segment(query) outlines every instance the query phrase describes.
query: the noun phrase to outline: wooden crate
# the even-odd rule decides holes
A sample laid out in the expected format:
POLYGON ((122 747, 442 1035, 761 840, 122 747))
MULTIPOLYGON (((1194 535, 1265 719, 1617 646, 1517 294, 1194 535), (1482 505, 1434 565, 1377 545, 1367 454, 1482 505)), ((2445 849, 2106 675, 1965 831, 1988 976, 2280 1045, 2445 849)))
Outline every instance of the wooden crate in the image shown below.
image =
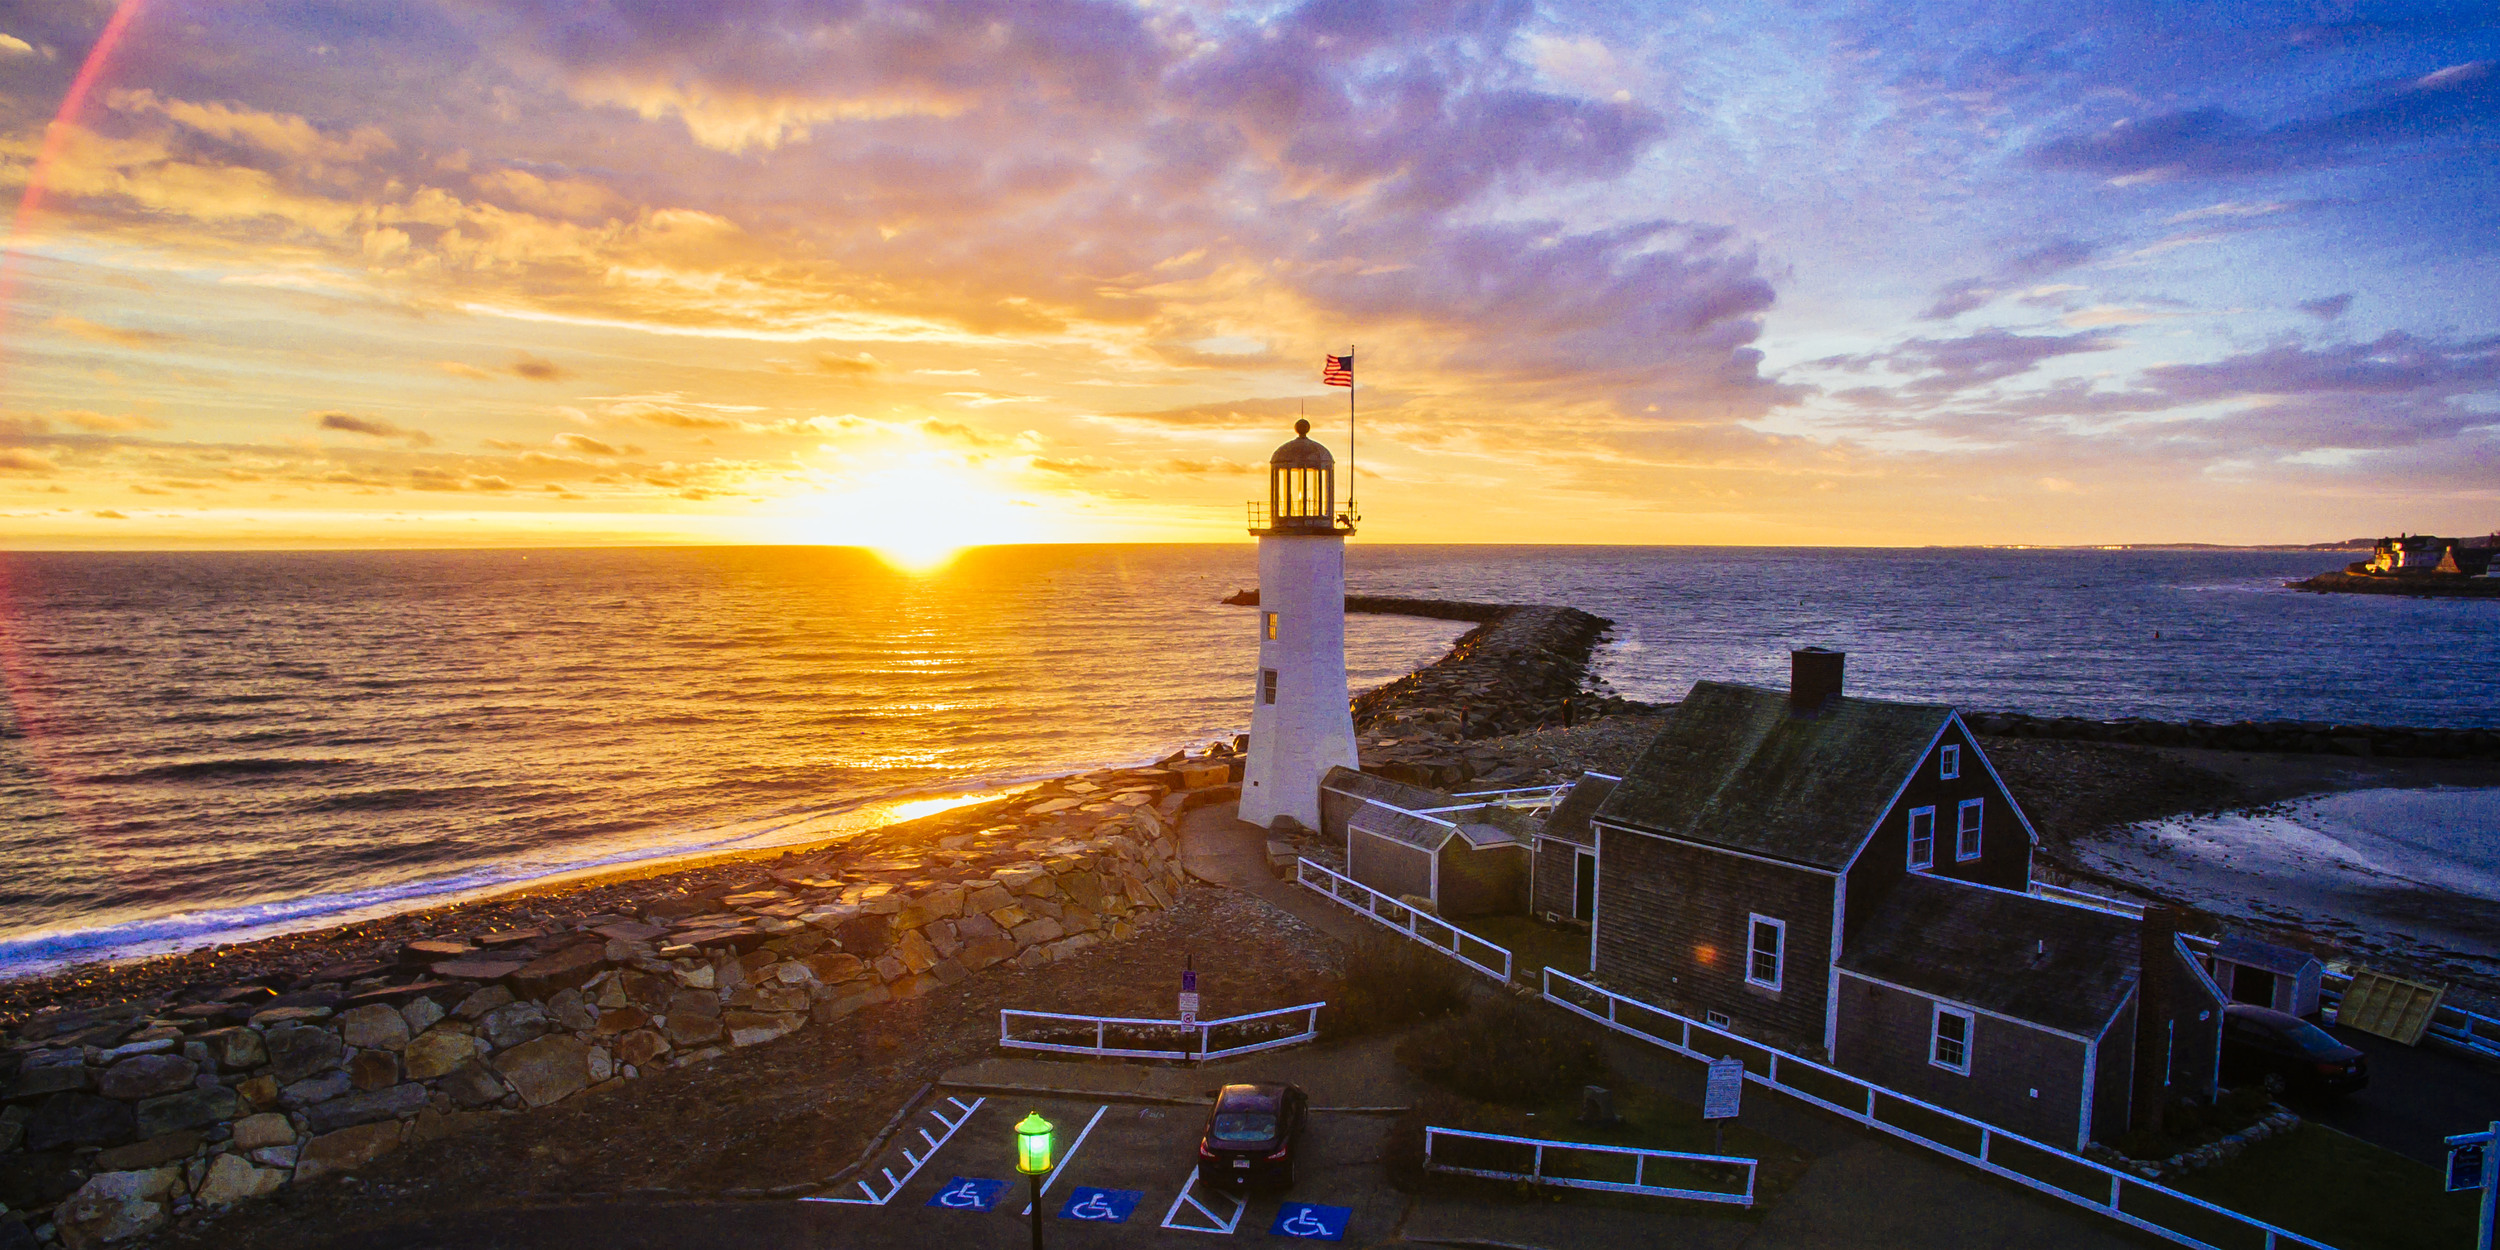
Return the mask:
POLYGON ((2444 994, 2444 985, 2410 980, 2364 968, 2356 969, 2338 1007, 2337 1023, 2408 1045, 2418 1045, 2430 1025, 2444 994))

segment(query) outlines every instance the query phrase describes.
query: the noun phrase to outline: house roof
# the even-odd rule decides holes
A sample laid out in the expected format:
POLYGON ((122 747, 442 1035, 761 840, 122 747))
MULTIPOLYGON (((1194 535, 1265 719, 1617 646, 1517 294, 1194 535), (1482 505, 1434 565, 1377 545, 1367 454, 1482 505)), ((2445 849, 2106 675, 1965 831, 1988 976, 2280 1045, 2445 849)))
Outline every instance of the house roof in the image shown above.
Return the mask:
POLYGON ((1453 823, 1374 802, 1367 802, 1349 818, 1348 831, 1366 833, 1400 842, 1436 853, 1460 829, 1453 823))
POLYGON ((1850 940, 1839 967, 1947 1000, 2086 1037, 2097 1036, 2121 1007, 2139 976, 2140 922, 2090 909, 1915 873, 1897 882, 1883 903, 1850 940))
POLYGON ((1828 700, 1813 717, 1792 716, 1787 692, 1705 680, 1668 714, 1666 725, 1594 813, 1595 820, 1834 870, 1845 868, 1952 715, 1950 707, 1843 697, 1828 700))
POLYGON ((1411 811, 1462 806, 1464 801, 1450 795, 1341 766, 1334 766, 1322 778, 1322 788, 1354 797, 1376 801, 1386 806, 1411 811))
POLYGON ((1620 779, 1590 772, 1575 783, 1562 801, 1547 815, 1541 835, 1585 847, 1594 847, 1595 843, 1590 817, 1613 791, 1620 779))
POLYGON ((2238 936, 2222 938, 2214 952, 2218 958, 2236 964, 2287 975, 2297 975, 2306 965, 2317 962, 2314 956, 2297 950, 2238 936))

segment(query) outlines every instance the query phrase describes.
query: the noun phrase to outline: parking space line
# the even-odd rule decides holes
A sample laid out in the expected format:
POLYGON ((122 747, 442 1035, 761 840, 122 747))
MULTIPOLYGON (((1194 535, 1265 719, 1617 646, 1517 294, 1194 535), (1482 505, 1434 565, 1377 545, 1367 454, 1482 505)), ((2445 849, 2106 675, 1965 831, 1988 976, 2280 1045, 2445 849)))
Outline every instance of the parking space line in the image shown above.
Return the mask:
POLYGON ((1221 1194, 1217 1197, 1231 1197, 1237 1205, 1229 1218, 1219 1215, 1198 1199, 1194 1193, 1199 1176, 1194 1167, 1161 1224, 1164 1229, 1191 1231, 1229 1235, 1235 1233, 1246 1207, 1246 1196, 1221 1194), (1213 1226, 1178 1222, 1184 1202, 1195 1210, 1213 1226))
POLYGON ((969 1104, 951 1095, 947 1100, 958 1109, 958 1116, 950 1121, 942 1109, 932 1106, 926 1113, 945 1127, 945 1133, 933 1137, 925 1127, 917 1130, 927 1144, 927 1153, 916 1156, 908 1145, 900 1151, 909 1165, 902 1177, 897 1178, 890 1167, 881 1167, 880 1171, 890 1187, 882 1195, 867 1181, 855 1182, 866 1196, 860 1198, 838 1197, 806 1197, 800 1201, 883 1206, 892 1200, 903 1188, 941 1149, 987 1100, 979 1096, 969 1104))
MULTIPOLYGON (((1039 1192, 1046 1195, 1052 1185, 1076 1155, 1096 1125, 1108 1110, 1108 1104, 1102 1104, 1059 1161, 1057 1166, 1048 1174, 1042 1183, 1039 1192)), ((1029 1215, 1033 1208, 1030 1201, 1020 1214, 1029 1215)))

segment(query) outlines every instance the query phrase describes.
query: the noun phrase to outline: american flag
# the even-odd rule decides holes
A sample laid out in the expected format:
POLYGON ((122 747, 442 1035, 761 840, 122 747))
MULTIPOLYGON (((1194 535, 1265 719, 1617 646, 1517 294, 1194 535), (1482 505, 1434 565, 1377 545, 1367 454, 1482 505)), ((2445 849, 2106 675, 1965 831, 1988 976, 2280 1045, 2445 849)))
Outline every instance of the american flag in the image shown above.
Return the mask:
POLYGON ((1323 384, 1333 386, 1354 387, 1353 373, 1354 357, 1350 354, 1344 355, 1325 355, 1323 374, 1323 384))

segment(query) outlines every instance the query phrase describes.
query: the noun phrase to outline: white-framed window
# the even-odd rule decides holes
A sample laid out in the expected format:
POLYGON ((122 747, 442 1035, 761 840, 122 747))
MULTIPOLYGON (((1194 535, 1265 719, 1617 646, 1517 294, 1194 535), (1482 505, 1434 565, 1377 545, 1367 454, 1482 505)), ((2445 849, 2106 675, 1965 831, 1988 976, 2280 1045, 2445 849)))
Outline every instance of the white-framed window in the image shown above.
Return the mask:
POLYGON ((1279 614, 1274 612, 1264 613, 1263 631, 1264 639, 1272 641, 1279 639, 1279 614))
POLYGON ((1728 1014, 1713 1010, 1704 1010, 1704 1023, 1711 1027, 1724 1030, 1732 1028, 1732 1019, 1728 1014))
POLYGON ((1974 1016, 1971 1012, 1936 1003, 1934 1009, 1931 1037, 1930 1064, 1966 1076, 1970 1069, 1970 1054, 1974 1016))
POLYGON ((1944 745, 1940 751, 1939 778, 1945 780, 1953 780, 1958 778, 1960 771, 1960 745, 1944 745))
POLYGON ((1960 801, 1958 806, 1955 847, 1955 858, 1957 862, 1979 859, 1982 852, 1982 830, 1985 801, 1983 797, 1960 801))
POLYGON ((1271 669, 1262 670, 1262 703, 1272 705, 1277 702, 1278 671, 1271 669))
POLYGON ((1781 989, 1785 931, 1785 922, 1757 914, 1749 916, 1749 932, 1745 980, 1749 983, 1775 991, 1781 989))
POLYGON ((1908 816, 1908 866, 1912 871, 1931 869, 1935 861, 1935 836, 1936 808, 1931 806, 1912 809, 1908 816))

